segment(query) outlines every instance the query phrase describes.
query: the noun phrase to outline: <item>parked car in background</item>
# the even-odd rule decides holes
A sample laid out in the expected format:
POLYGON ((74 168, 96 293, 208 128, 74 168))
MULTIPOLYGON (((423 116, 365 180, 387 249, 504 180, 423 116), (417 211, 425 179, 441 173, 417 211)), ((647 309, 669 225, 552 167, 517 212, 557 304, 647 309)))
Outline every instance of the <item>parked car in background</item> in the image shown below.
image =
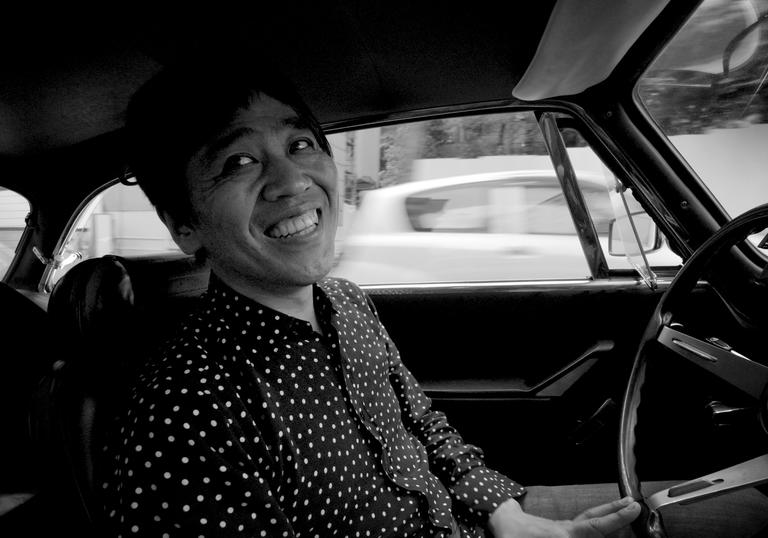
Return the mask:
MULTIPOLYGON (((331 274, 366 284, 478 281, 500 281, 512 277, 519 280, 573 279, 587 277, 590 272, 563 190, 553 170, 514 170, 414 181, 363 192, 361 203, 351 220, 337 265, 331 274)), ((606 177, 577 171, 578 185, 588 207, 603 250, 608 254, 610 223, 618 216, 611 202, 606 177)), ((665 243, 647 252, 649 264, 674 268, 681 261, 665 243)), ((624 252, 611 256, 611 268, 633 269, 624 252)), ((630 211, 642 213, 642 207, 632 198, 630 211)))

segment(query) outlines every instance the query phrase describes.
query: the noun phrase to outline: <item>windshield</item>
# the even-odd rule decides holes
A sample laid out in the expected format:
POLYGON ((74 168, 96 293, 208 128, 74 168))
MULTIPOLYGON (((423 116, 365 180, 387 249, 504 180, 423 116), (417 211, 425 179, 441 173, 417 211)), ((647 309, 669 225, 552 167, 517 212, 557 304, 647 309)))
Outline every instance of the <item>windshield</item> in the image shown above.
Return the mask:
POLYGON ((653 118, 728 213, 734 217, 757 205, 768 202, 768 7, 768 0, 705 0, 639 81, 638 96, 653 118))

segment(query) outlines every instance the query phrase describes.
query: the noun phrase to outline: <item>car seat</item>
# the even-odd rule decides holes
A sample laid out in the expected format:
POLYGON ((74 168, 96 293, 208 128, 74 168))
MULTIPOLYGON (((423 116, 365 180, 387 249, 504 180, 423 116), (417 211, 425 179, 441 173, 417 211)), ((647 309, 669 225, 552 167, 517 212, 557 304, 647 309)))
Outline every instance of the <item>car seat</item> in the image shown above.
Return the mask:
POLYGON ((47 453, 50 470, 49 490, 60 512, 71 518, 78 535, 100 536, 103 528, 102 506, 95 486, 99 483, 97 451, 101 445, 105 429, 101 426, 115 416, 130 388, 130 381, 136 369, 163 337, 165 330, 191 307, 191 302, 207 288, 208 272, 205 265, 189 258, 129 260, 110 255, 86 260, 73 267, 54 287, 49 301, 48 312, 52 323, 56 328, 61 348, 67 351, 57 359, 39 389, 34 417, 35 437, 47 453))
POLYGON ((29 530, 27 515, 30 511, 30 505, 37 504, 36 498, 42 478, 28 426, 28 415, 36 385, 52 361, 51 329, 45 310, 28 297, 4 282, 0 282, 0 341, 2 345, 0 356, 0 423, 3 441, 0 445, 0 536, 16 535, 16 528, 29 530))

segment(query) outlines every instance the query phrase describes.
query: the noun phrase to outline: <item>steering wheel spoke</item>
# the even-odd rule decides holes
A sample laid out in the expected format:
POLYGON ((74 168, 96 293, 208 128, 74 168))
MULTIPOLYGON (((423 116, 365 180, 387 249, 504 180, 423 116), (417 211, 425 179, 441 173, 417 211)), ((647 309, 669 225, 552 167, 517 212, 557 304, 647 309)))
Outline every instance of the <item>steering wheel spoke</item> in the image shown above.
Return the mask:
POLYGON ((663 326, 657 338, 658 342, 694 364, 712 373, 718 377, 756 399, 760 398, 768 382, 768 367, 756 362, 726 346, 714 344, 691 335, 681 330, 668 326, 663 326))
POLYGON ((758 457, 722 470, 674 486, 668 489, 662 490, 647 497, 645 502, 651 511, 655 511, 664 506, 675 504, 689 504, 740 489, 768 483, 768 453, 758 457))
MULTIPOLYGON (((667 536, 657 508, 670 504, 684 504, 736 490, 768 482, 768 454, 718 472, 679 485, 646 498, 642 493, 640 480, 637 473, 637 437, 638 411, 648 370, 647 363, 649 344, 659 342, 680 356, 706 370, 732 386, 760 401, 760 422, 764 431, 768 433, 768 367, 735 351, 718 339, 702 339, 688 333, 683 327, 671 322, 700 280, 711 266, 711 262, 720 252, 728 252, 736 245, 743 244, 747 237, 768 227, 768 203, 743 213, 725 225, 701 245, 684 264, 660 299, 639 342, 623 399, 619 435, 619 488, 621 495, 630 495, 641 502, 642 511, 632 525, 636 535, 645 538, 663 538, 667 536)), ((728 304, 730 312, 743 327, 764 331, 767 320, 756 311, 760 303, 753 301, 749 310, 743 312, 737 304, 728 304)), ((754 277, 751 281, 760 298, 765 297, 764 271, 759 277, 754 277)), ((741 301, 750 301, 752 297, 745 297, 742 290, 741 301)))

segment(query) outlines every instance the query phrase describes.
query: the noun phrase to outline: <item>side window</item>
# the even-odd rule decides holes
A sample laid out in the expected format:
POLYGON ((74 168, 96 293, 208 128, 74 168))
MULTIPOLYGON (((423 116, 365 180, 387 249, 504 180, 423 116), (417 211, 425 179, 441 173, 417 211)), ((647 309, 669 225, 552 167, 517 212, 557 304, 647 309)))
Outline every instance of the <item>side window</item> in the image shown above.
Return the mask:
POLYGON ((4 188, 0 188, 0 278, 4 277, 15 255, 16 248, 22 235, 26 225, 25 219, 30 210, 29 202, 22 196, 10 190, 4 188))
POLYGON ((77 216, 72 227, 63 239, 56 255, 59 262, 59 268, 52 271, 45 277, 48 290, 73 266, 80 261, 109 254, 119 255, 127 258, 146 256, 175 256, 180 252, 148 200, 138 186, 115 183, 92 198, 77 216))
MULTIPOLYGON (((593 223, 598 234, 604 237, 608 235, 611 221, 615 216, 608 193, 606 189, 586 188, 581 191, 591 215, 593 223)), ((634 203, 630 204, 633 208, 637 205, 636 210, 642 209, 633 197, 629 199, 634 203)))
MULTIPOLYGON (((562 131, 571 162, 576 172, 579 184, 602 247, 608 266, 611 270, 628 270, 634 268, 625 255, 613 255, 608 248, 610 225, 617 212, 615 206, 620 203, 615 195, 612 201, 611 191, 616 189, 616 177, 575 129, 567 128, 562 131)), ((651 268, 676 267, 682 265, 682 259, 669 248, 666 239, 662 238, 662 244, 660 248, 646 254, 647 261, 651 268)), ((631 187, 624 190, 624 198, 629 212, 634 215, 643 213, 644 209, 634 196, 631 187)), ((620 207, 619 214, 626 210, 620 207)))
POLYGON ((527 195, 526 200, 530 206, 527 218, 529 225, 528 233, 546 235, 575 235, 576 231, 573 222, 564 194, 559 186, 535 187, 527 189, 527 195))
MULTIPOLYGON (((336 264, 331 274, 363 284, 384 284, 590 278, 591 273, 573 219, 533 111, 511 112, 426 120, 330 135, 341 183, 339 189, 343 210, 337 241, 336 264)), ((626 257, 609 254, 609 234, 616 207, 609 190, 616 187, 616 179, 576 131, 563 133, 576 175, 610 269, 633 269, 626 257)), ((649 256, 650 263, 657 266, 676 266, 681 260, 665 247, 649 256)), ((627 190, 626 195, 631 212, 642 209, 627 190)))
POLYGON ((337 247, 337 263, 331 274, 365 284, 499 281, 549 279, 589 279, 590 270, 544 140, 533 112, 512 112, 437 119, 336 134, 331 137, 338 169, 343 180, 344 212, 337 247))

